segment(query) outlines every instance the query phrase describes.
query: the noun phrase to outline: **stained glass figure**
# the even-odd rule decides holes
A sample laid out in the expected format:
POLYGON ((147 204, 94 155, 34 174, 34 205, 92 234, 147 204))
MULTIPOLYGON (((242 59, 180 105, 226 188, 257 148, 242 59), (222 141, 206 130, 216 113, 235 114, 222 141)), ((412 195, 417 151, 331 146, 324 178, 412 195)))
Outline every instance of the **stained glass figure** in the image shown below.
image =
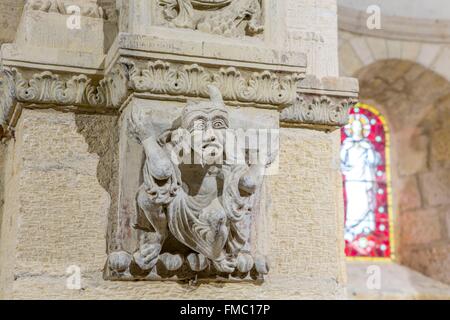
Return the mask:
POLYGON ((343 176, 345 208, 345 229, 346 255, 352 257, 392 258, 392 243, 390 234, 392 225, 391 220, 389 174, 388 158, 389 144, 389 136, 385 120, 375 108, 360 104, 350 111, 350 121, 342 130, 341 165, 343 176))

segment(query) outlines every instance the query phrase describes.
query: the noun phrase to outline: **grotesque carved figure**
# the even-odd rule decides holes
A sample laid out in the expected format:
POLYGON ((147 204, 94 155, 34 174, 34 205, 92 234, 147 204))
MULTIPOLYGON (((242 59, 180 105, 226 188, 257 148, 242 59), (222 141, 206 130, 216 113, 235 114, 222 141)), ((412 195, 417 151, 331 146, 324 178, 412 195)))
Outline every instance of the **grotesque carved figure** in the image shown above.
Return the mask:
POLYGON ((252 36, 263 32, 262 19, 262 10, 260 0, 158 0, 159 4, 163 9, 163 17, 169 26, 199 30, 204 32, 229 36, 252 36))
POLYGON ((257 164, 236 164, 227 152, 228 130, 230 125, 229 112, 223 101, 220 91, 215 86, 209 86, 210 101, 197 103, 189 101, 175 127, 161 134, 157 133, 152 121, 137 111, 130 113, 129 130, 144 147, 146 159, 143 171, 143 183, 137 194, 138 214, 135 227, 140 233, 139 246, 130 258, 116 253, 109 256, 109 267, 117 275, 127 269, 126 263, 131 264, 138 273, 152 272, 157 274, 158 263, 163 264, 165 269, 172 271, 182 270, 185 265, 192 274, 204 273, 208 278, 212 275, 249 275, 253 270, 253 275, 261 276, 267 273, 268 269, 264 257, 252 257, 249 241, 253 209, 258 199, 264 173, 265 165, 257 164))

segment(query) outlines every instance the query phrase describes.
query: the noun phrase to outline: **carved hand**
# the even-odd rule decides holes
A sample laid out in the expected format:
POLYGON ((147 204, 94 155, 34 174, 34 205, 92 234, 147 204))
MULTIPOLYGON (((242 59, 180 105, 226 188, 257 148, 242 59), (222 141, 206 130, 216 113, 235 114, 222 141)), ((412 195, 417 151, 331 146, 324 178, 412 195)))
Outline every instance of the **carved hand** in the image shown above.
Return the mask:
POLYGON ((251 195, 255 193, 257 189, 257 188, 260 184, 262 175, 263 174, 264 166, 258 165, 252 165, 242 176, 239 181, 239 186, 240 190, 251 195))
POLYGON ((229 256, 227 257, 222 258, 224 259, 213 261, 213 263, 214 267, 218 270, 217 271, 224 273, 232 273, 235 271, 237 264, 237 262, 235 258, 229 256))
POLYGON ((158 262, 159 256, 161 249, 161 245, 158 243, 143 243, 138 251, 133 255, 135 263, 139 266, 142 270, 147 271, 151 270, 156 264, 158 262))

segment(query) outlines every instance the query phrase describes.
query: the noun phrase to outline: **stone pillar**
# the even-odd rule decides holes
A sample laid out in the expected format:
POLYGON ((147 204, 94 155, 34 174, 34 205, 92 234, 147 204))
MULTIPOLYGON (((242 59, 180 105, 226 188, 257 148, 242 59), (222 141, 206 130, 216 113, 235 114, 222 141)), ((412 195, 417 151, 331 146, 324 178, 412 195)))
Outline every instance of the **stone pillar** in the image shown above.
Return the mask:
MULTIPOLYGON (((343 209, 338 157, 340 141, 338 128, 346 123, 348 110, 356 101, 358 86, 355 79, 337 78, 336 17, 335 0, 318 7, 309 0, 293 1, 257 0, 201 1, 117 0, 119 34, 107 52, 101 41, 104 17, 94 0, 84 12, 98 12, 98 16, 81 16, 87 27, 77 30, 81 45, 70 47, 65 45, 72 31, 64 29, 49 37, 48 28, 52 23, 62 24, 68 13, 27 6, 14 44, 3 46, 0 94, 2 134, 8 145, 4 169, 3 198, 0 279, 5 279, 0 289, 3 297, 22 298, 52 297, 57 298, 226 298, 230 299, 279 298, 344 298, 343 209), (169 151, 181 140, 183 129, 194 138, 197 131, 209 137, 202 151, 193 146, 191 151, 215 158, 229 144, 220 138, 225 130, 271 129, 276 135, 279 147, 265 163, 256 165, 247 161, 219 166, 203 163, 186 166, 175 164, 169 151), (82 290, 69 290, 67 283, 80 270, 82 290), (263 175, 274 162, 279 170, 276 174, 263 175), (196 290, 189 290, 173 280, 184 280, 196 290), (319 35, 308 35, 318 21, 319 35), (38 45, 42 54, 27 54, 38 45), (37 23, 28 16, 43 15, 37 23), (200 128, 192 120, 200 121, 200 128)), ((248 153, 256 148, 245 146, 248 153)))

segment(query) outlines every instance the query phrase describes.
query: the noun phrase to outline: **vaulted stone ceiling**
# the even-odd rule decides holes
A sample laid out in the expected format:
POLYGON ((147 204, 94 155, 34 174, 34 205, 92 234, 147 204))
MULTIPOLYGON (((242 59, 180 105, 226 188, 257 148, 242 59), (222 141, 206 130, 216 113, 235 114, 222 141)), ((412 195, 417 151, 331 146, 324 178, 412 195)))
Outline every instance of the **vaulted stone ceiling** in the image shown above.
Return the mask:
MULTIPOLYGON (((0 0, 0 44, 14 41, 15 34, 24 6, 25 0, 0 0)), ((115 7, 115 0, 98 0, 99 4, 106 9, 109 9, 115 7)))

